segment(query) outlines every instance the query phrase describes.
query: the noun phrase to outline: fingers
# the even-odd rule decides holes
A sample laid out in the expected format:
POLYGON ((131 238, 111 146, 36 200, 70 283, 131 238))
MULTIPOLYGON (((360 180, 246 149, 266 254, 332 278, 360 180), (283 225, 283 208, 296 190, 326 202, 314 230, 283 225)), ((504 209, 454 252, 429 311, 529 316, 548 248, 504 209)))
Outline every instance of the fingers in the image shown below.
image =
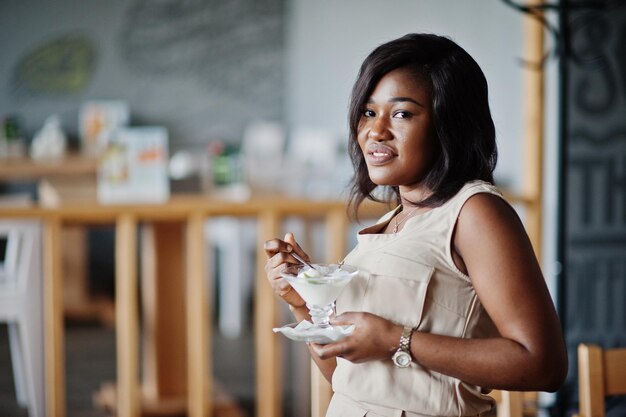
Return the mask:
POLYGON ((264 247, 268 261, 265 268, 267 273, 272 269, 277 268, 283 264, 289 264, 298 265, 301 263, 289 254, 294 251, 307 260, 309 260, 309 256, 302 249, 295 239, 292 233, 287 233, 284 240, 276 239, 269 240, 265 242, 264 247))
POLYGON ((284 272, 295 265, 299 265, 299 261, 289 254, 293 251, 298 250, 303 256, 307 256, 302 250, 291 233, 288 233, 283 240, 276 238, 265 242, 264 247, 265 252, 268 259, 265 265, 265 271, 269 282, 276 294, 289 304, 295 307, 300 307, 305 304, 299 294, 295 292, 289 284, 281 275, 284 272))
POLYGON ((264 249, 268 258, 272 257, 278 253, 289 253, 293 251, 297 252, 300 256, 309 261, 310 259, 308 255, 301 247, 297 242, 293 234, 291 233, 287 233, 283 240, 277 238, 269 240, 264 243, 264 249))
MULTIPOLYGON (((338 342, 323 345, 314 343, 310 344, 314 352, 322 359, 328 359, 334 357, 341 357, 350 360, 352 359, 352 354, 354 350, 351 344, 352 338, 348 337, 338 342)), ((346 312, 331 318, 331 323, 335 325, 340 325, 355 324, 358 319, 358 314, 351 312, 346 312)))
POLYGON ((269 259, 278 253, 283 252, 290 253, 293 249, 292 245, 282 240, 278 239, 273 239, 265 242, 264 249, 269 259))
POLYGON ((283 252, 279 252, 268 258, 266 262, 266 268, 273 269, 279 267, 284 264, 289 263, 294 263, 291 256, 287 253, 283 252))
POLYGON ((329 359, 333 357, 344 357, 345 354, 347 354, 347 347, 343 342, 334 343, 323 345, 312 343, 310 345, 317 356, 322 359, 329 359))
POLYGON ((308 255, 300 246, 296 241, 294 235, 291 233, 287 233, 284 238, 285 242, 290 245, 291 245, 294 250, 295 251, 306 260, 310 262, 310 259, 308 255))
POLYGON ((292 245, 280 239, 273 239, 265 242, 264 249, 268 258, 265 267, 266 274, 270 277, 275 279, 280 276, 280 272, 284 269, 287 263, 298 263, 289 254, 293 249, 292 245))
POLYGON ((397 342, 400 338, 401 326, 379 316, 364 312, 344 312, 330 321, 335 325, 352 323, 356 327, 351 334, 338 342, 322 346, 315 346, 314 352, 324 359, 332 357, 341 357, 354 363, 360 363, 365 361, 390 359, 392 352, 397 349, 397 342))

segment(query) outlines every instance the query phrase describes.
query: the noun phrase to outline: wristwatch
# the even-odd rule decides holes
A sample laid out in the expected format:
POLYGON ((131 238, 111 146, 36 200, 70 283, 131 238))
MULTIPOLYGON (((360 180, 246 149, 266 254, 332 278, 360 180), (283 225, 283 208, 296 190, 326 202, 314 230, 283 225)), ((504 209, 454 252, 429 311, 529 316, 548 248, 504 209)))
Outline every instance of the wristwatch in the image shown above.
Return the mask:
POLYGON ((412 359, 410 352, 410 342, 412 334, 414 329, 409 326, 404 326, 400 340, 400 344, 399 347, 392 357, 392 360, 396 367, 401 368, 405 368, 410 366, 412 359))

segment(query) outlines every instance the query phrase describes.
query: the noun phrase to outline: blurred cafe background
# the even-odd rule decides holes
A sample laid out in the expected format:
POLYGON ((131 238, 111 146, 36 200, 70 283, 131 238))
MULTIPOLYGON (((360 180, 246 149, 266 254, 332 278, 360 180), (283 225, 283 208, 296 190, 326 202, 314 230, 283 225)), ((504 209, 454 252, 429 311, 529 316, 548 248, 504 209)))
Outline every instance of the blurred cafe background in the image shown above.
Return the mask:
MULTIPOLYGON (((569 416, 579 411, 578 343, 598 344, 606 349, 626 346, 626 3, 621 0, 338 0, 130 0, 45 2, 4 0, 0 2, 0 416, 195 416, 322 417, 329 390, 312 369, 305 346, 273 334, 272 327, 287 324, 291 317, 264 286, 259 251, 262 240, 292 231, 315 260, 339 254, 355 245, 354 233, 387 209, 372 204, 357 223, 340 220, 352 169, 346 153, 348 97, 362 59, 378 44, 410 32, 430 32, 451 36, 477 60, 487 76, 500 154, 496 178, 527 227, 563 324, 568 346, 570 367, 566 384, 555 394, 496 395, 498 416, 569 416), (195 236, 202 240, 201 269, 188 263, 195 236), (518 398, 519 408, 510 407, 510 399, 518 398), (194 298, 194 288, 207 297, 194 298), (200 362, 189 365, 191 355, 200 362)), ((624 401, 613 397, 606 404, 607 416, 626 416, 624 401)))

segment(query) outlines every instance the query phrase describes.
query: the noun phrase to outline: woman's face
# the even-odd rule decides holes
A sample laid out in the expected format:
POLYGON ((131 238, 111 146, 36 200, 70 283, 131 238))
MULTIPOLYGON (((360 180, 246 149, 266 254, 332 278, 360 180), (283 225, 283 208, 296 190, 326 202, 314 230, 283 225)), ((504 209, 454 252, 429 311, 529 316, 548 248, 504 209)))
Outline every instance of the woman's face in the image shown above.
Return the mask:
POLYGON ((412 188, 417 188, 434 161, 437 150, 433 133, 431 111, 431 96, 427 87, 422 83, 418 82, 418 78, 407 69, 400 68, 389 72, 379 81, 365 105, 359 124, 357 139, 367 165, 370 178, 377 185, 399 186, 401 191, 408 191, 412 188))

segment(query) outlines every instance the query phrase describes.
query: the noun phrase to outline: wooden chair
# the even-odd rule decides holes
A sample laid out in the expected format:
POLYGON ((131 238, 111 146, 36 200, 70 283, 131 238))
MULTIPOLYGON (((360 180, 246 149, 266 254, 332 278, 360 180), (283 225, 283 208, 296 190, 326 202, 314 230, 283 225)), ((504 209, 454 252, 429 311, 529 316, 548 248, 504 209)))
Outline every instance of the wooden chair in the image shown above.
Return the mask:
POLYGON ((598 346, 589 344, 579 344, 578 349, 578 367, 580 404, 578 417, 605 417, 605 397, 616 395, 626 395, 626 348, 604 349, 598 346))
POLYGON ((489 394, 496 402, 496 407, 497 417, 522 417, 523 401, 521 393, 517 392, 494 390, 489 394))

